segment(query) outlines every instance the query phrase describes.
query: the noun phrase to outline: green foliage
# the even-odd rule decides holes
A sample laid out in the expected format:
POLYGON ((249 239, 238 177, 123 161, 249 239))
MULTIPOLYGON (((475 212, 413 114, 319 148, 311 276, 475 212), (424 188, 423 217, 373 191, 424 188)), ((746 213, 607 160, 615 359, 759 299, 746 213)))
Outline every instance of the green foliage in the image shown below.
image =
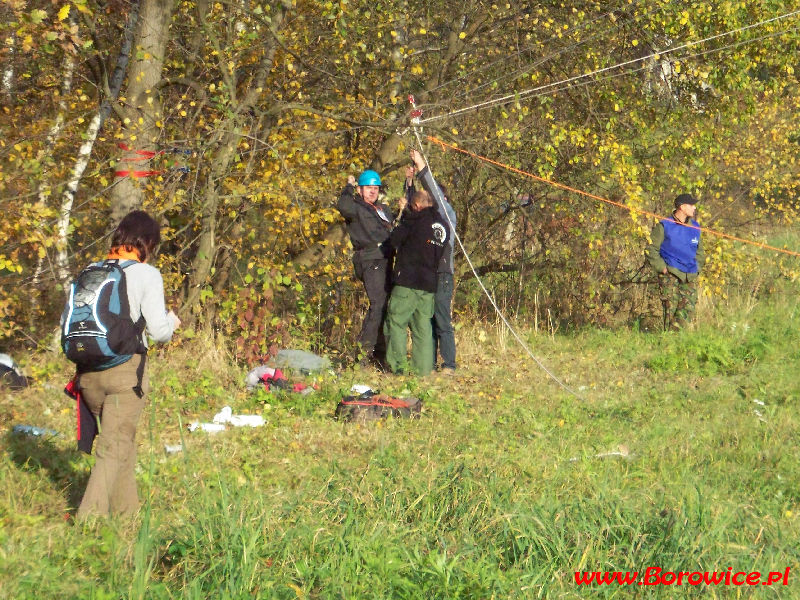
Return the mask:
POLYGON ((665 334, 658 352, 647 361, 647 366, 655 372, 660 373, 691 371, 702 375, 731 374, 745 370, 755 361, 763 358, 769 348, 763 333, 757 330, 742 336, 734 336, 735 332, 722 332, 704 329, 690 335, 675 335, 665 334))
MULTIPOLYGON (((74 413, 60 391, 71 366, 44 351, 64 302, 54 266, 62 249, 72 270, 106 253, 110 196, 120 139, 134 142, 129 122, 107 121, 65 222, 59 223, 69 172, 106 89, 128 3, 3 3, 1 65, 13 68, 13 94, 0 89, 0 192, 6 217, 0 223, 0 337, 11 346, 41 349, 25 363, 39 387, 0 399, 0 424, 28 423, 57 428, 63 435, 50 441, 6 436, 0 440, 0 588, 8 598, 549 598, 582 596, 571 578, 575 570, 637 570, 654 564, 666 570, 795 570, 799 562, 800 472, 796 458, 799 349, 796 261, 708 236, 699 325, 677 334, 653 334, 654 299, 641 258, 652 220, 636 210, 665 214, 677 192, 691 191, 701 198, 701 222, 723 231, 797 250, 798 177, 798 33, 784 21, 660 57, 651 55, 794 10, 792 2, 499 3, 298 0, 292 3, 243 2, 177 3, 157 93, 162 110, 145 121, 165 151, 179 150, 183 175, 170 155, 151 161, 163 173, 132 182, 164 225, 159 259, 171 303, 194 324, 183 345, 191 360, 154 350, 152 412, 140 427, 138 474, 145 510, 131 523, 78 524, 63 520, 84 487, 91 463, 73 450, 74 413), (505 336, 493 334, 494 312, 457 255, 459 371, 454 379, 395 379, 360 370, 321 377, 315 394, 243 392, 242 371, 288 345, 349 354, 365 305, 334 204, 348 174, 378 164, 393 201, 413 138, 392 135, 407 126, 406 93, 424 94, 425 118, 517 93, 510 102, 432 121, 425 130, 494 160, 634 208, 630 213, 431 145, 424 148, 438 178, 446 182, 459 217, 459 234, 503 310, 518 317, 527 341, 579 396, 554 385, 505 336), (354 382, 423 398, 424 418, 359 426, 333 422, 333 408, 354 382), (210 436, 181 429, 187 420, 207 420, 224 405, 265 416, 265 427, 210 436), (541 87, 621 63, 629 66, 558 90, 541 87), (185 451, 167 456, 163 447, 180 441, 185 451)), ((667 587, 649 591, 653 597, 673 597, 667 587)), ((626 591, 608 588, 595 596, 618 596, 626 591)))
MULTIPOLYGON (((0 439, 0 542, 6 567, 0 581, 5 594, 15 597, 160 598, 187 597, 532 598, 581 595, 573 580, 573 571, 628 571, 655 565, 667 571, 783 570, 799 563, 800 505, 798 462, 786 450, 798 436, 796 372, 800 362, 796 281, 781 279, 772 291, 751 295, 754 281, 746 288, 729 288, 727 302, 701 306, 702 324, 676 334, 585 328, 570 333, 523 331, 527 341, 578 394, 576 398, 550 382, 521 350, 486 324, 459 329, 459 370, 454 378, 397 378, 362 369, 299 379, 321 386, 314 394, 242 392, 243 369, 219 358, 218 350, 200 335, 189 347, 152 360, 152 412, 140 425, 137 475, 144 507, 135 520, 77 524, 62 517, 85 486, 89 463, 74 451, 72 409, 58 410, 61 389, 53 383, 0 399, 0 418, 5 423, 29 422, 61 431, 63 436, 48 440, 8 435, 0 439), (336 403, 356 381, 393 394, 409 393, 424 398, 424 416, 418 421, 391 420, 367 426, 338 423, 331 418, 336 403), (206 420, 223 404, 266 417, 265 427, 235 429, 213 436, 178 429, 186 420, 206 420), (165 455, 163 445, 183 442, 183 453, 165 455)), ((667 586, 647 590, 655 598, 674 597, 675 588, 667 586)), ((61 375, 42 366, 38 372, 62 384, 61 375)), ((717 587, 714 591, 724 598, 733 588, 717 587)), ((625 591, 607 587, 609 597, 625 591)))
MULTIPOLYGON (((31 7, 19 1, 3 4, 1 55, 14 84, 0 116, 9 133, 0 144, 0 184, 9 217, 0 228, 0 336, 16 344, 39 341, 57 319, 62 299, 60 261, 72 272, 106 252, 107 210, 122 188, 112 175, 123 154, 117 144, 153 144, 165 152, 141 164, 163 172, 131 181, 131 192, 165 223, 159 262, 171 300, 193 330, 222 331, 240 362, 253 363, 293 337, 348 354, 364 303, 352 273, 334 201, 348 174, 376 165, 386 180, 390 201, 398 194, 412 137, 391 135, 407 126, 406 93, 413 92, 421 100, 430 133, 490 159, 600 196, 634 209, 630 213, 430 145, 424 148, 438 178, 448 183, 468 252, 513 313, 553 329, 590 323, 609 326, 638 321, 650 310, 639 270, 651 222, 640 210, 664 214, 677 192, 692 191, 701 198, 701 223, 758 241, 796 218, 798 142, 797 33, 786 18, 728 35, 721 35, 792 11, 791 2, 632 3, 509 3, 468 5, 450 0, 432 3, 375 2, 175 3, 162 70, 146 92, 144 116, 106 122, 75 195, 63 195, 77 154, 109 79, 97 65, 114 65, 127 6, 110 12, 104 4, 88 1, 31 7), (560 87, 551 84, 622 63, 629 65, 560 87), (508 101, 450 116, 451 112, 500 97, 508 101), (673 53, 670 49, 716 35, 720 37, 673 53)), ((705 293, 723 300, 726 285, 780 258, 708 236, 705 293)), ((460 285, 457 308, 482 318, 490 309, 474 290, 461 257, 457 257, 460 285)), ((126 98, 111 115, 130 109, 136 98, 126 98)), ((149 60, 139 39, 133 58, 149 60)))
POLYGON ((178 407, 183 411, 189 411, 193 412, 213 409, 228 403, 229 392, 225 386, 225 381, 221 380, 218 373, 210 370, 200 370, 191 364, 186 364, 182 368, 168 371, 163 379, 163 383, 154 396, 154 401, 178 407))

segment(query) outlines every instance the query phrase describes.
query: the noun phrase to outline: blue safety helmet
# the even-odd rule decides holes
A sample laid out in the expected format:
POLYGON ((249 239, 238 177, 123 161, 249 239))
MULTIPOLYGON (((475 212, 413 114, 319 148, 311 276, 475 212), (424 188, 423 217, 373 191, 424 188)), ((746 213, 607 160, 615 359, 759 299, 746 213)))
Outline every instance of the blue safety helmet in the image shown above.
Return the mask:
POLYGON ((381 180, 379 175, 376 171, 372 170, 366 170, 358 177, 358 186, 381 186, 381 180))

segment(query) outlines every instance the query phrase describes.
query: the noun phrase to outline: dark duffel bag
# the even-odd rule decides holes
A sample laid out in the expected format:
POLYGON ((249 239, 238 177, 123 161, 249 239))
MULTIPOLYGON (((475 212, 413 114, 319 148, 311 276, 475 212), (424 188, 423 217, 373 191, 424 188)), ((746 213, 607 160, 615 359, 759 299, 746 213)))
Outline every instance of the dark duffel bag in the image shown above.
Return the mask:
POLYGON ((5 387, 9 388, 11 390, 18 391, 26 388, 30 385, 31 381, 27 376, 22 375, 18 369, 9 367, 3 364, 0 364, 0 388, 5 387))
POLYGON ((390 416, 398 418, 419 418, 421 414, 422 402, 416 398, 396 398, 381 394, 374 395, 348 396, 342 399, 337 406, 335 413, 335 418, 344 421, 374 421, 390 416))

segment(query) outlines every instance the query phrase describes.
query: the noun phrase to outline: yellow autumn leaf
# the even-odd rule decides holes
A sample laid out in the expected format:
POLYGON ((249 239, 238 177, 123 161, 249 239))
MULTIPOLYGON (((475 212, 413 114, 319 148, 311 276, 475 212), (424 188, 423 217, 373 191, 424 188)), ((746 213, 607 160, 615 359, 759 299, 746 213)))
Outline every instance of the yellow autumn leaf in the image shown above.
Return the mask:
POLYGON ((59 21, 63 21, 69 16, 70 10, 70 5, 66 4, 68 5, 61 6, 63 7, 59 10, 57 17, 59 21))
POLYGON ((92 14, 91 10, 84 4, 86 4, 85 0, 73 0, 73 3, 78 10, 80 12, 86 14, 92 14))
POLYGON ((304 597, 304 593, 302 589, 297 585, 293 583, 287 583, 287 586, 291 588, 295 591, 297 598, 302 598, 304 597))

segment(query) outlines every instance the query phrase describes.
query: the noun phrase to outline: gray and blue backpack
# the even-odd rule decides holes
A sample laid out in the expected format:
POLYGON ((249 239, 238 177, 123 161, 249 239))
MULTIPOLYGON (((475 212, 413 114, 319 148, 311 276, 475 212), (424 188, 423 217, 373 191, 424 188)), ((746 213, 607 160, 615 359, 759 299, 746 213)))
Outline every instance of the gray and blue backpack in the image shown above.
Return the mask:
POLYGON ((128 361, 133 355, 147 353, 142 338, 145 320, 142 316, 135 324, 131 317, 124 269, 137 261, 130 260, 121 262, 112 259, 99 263, 94 263, 85 268, 70 285, 69 294, 62 318, 61 346, 67 358, 76 364, 79 372, 104 370, 128 361))

